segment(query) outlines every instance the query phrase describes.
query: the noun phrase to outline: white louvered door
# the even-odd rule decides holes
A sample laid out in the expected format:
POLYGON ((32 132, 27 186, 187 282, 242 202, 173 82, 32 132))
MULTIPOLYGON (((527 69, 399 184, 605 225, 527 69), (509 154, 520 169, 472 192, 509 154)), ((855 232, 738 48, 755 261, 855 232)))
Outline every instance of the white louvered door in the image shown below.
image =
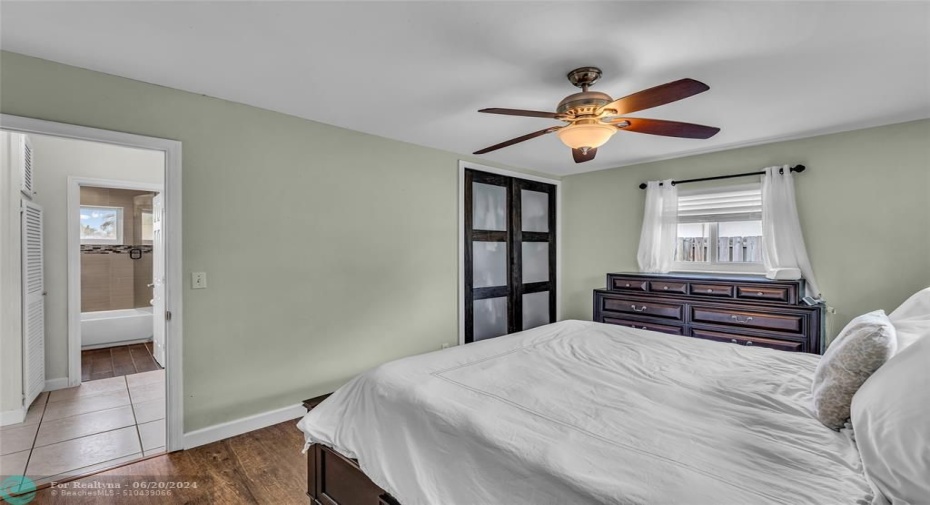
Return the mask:
POLYGON ((22 244, 23 323, 23 381, 26 406, 30 405, 45 387, 45 360, 44 289, 43 215, 41 206, 26 200, 22 200, 21 228, 22 244))
POLYGON ((31 141, 28 135, 18 135, 20 142, 18 153, 21 159, 17 163, 20 168, 20 189, 22 193, 32 199, 35 194, 33 166, 33 154, 31 141))

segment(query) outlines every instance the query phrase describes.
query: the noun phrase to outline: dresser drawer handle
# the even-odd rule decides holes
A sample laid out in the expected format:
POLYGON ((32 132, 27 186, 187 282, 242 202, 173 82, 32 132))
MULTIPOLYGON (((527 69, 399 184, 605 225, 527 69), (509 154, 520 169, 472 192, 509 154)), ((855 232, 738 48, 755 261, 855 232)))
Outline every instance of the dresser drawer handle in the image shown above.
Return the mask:
POLYGON ((747 317, 743 320, 740 319, 738 315, 732 315, 730 318, 738 323, 744 324, 749 322, 753 320, 752 316, 747 317))
POLYGON ((760 291, 761 292, 757 292, 757 296, 764 296, 764 293, 760 291))
POLYGON ((647 306, 643 305, 641 308, 637 308, 635 304, 630 307, 636 312, 643 312, 647 310, 647 306))
POLYGON ((629 287, 631 286, 630 283, 626 283, 625 286, 625 287, 629 287))
POLYGON ((706 293, 712 293, 713 291, 713 289, 712 288, 708 288, 706 291, 708 292, 706 293))
POLYGON ((668 290, 668 286, 663 286, 663 290, 668 290))
POLYGON ((734 338, 735 339, 731 339, 731 343, 738 344, 738 340, 734 338))
POLYGON ((637 329, 641 329, 645 330, 649 329, 645 326, 642 326, 630 325, 631 328, 637 329))
POLYGON ((753 342, 751 341, 747 341, 745 345, 748 346, 752 346, 753 344, 753 342))

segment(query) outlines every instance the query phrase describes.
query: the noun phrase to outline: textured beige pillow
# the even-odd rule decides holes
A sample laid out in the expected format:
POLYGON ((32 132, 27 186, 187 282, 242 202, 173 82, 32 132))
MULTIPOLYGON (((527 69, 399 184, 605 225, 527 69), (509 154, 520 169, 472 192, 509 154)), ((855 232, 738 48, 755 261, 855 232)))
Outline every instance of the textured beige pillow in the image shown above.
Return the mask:
POLYGON ((826 426, 836 430, 840 429, 850 417, 851 400, 860 387, 873 373, 895 353, 896 345, 895 329, 888 317, 880 310, 859 316, 850 322, 826 351, 815 371, 812 387, 814 415, 826 426))

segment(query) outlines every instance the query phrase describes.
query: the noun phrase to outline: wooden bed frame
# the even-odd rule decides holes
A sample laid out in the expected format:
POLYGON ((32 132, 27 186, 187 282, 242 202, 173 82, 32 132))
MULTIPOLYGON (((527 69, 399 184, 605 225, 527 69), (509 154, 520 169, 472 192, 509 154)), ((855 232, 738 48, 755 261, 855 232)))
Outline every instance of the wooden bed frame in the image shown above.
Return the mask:
MULTIPOLYGON (((361 470, 357 462, 324 445, 314 444, 307 450, 308 462, 308 495, 313 505, 400 505, 398 501, 370 480, 361 470)), ((327 394, 303 401, 308 412, 331 395, 327 394)))

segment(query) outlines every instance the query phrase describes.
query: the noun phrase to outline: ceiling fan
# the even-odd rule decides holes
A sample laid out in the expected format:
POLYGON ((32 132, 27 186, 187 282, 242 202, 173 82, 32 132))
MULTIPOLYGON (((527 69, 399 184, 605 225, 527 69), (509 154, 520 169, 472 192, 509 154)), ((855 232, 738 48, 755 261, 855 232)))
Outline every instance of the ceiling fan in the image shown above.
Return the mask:
POLYGON ((654 87, 614 100, 608 94, 588 90, 602 75, 601 69, 594 67, 582 67, 567 73, 568 80, 583 91, 565 97, 557 106, 556 112, 547 112, 501 108, 486 108, 478 111, 486 113, 556 119, 568 123, 560 126, 553 126, 476 151, 475 155, 484 154, 550 133, 555 132, 563 143, 571 148, 575 163, 582 163, 594 159, 598 148, 608 141, 613 134, 620 130, 671 137, 706 139, 715 135, 721 129, 702 125, 672 121, 642 118, 622 117, 627 114, 659 106, 693 96, 708 90, 709 86, 699 81, 687 78, 654 87))

